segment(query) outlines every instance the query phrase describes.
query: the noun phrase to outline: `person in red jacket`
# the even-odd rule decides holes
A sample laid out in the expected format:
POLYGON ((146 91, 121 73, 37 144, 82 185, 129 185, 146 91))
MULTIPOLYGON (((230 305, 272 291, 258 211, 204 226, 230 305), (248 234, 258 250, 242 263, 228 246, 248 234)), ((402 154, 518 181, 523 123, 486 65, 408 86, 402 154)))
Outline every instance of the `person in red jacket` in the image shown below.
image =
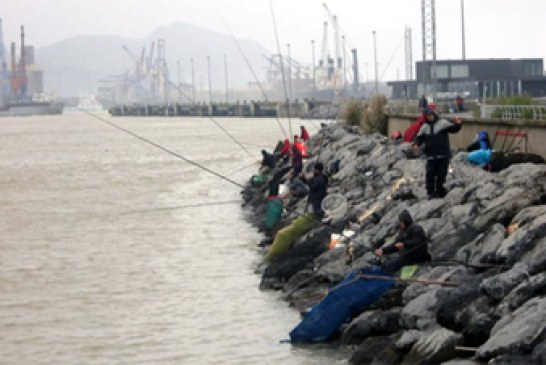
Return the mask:
POLYGON ((303 143, 302 143, 297 135, 294 135, 294 146, 298 149, 304 159, 308 157, 307 152, 307 146, 303 143))
POLYGON ((419 116, 417 120, 408 127, 404 133, 403 137, 403 141, 411 143, 415 138, 421 127, 422 127, 426 120, 423 111, 419 116))
POLYGON ((279 152, 279 156, 287 156, 290 152, 290 143, 288 138, 286 138, 283 143, 283 145, 281 151, 279 152))
MULTIPOLYGON (((423 125, 426 121, 425 110, 423 110, 421 114, 419 116, 417 120, 408 127, 404 133, 403 137, 403 141, 405 142, 412 143, 417 135, 417 134, 423 125)), ((435 110, 436 109, 436 105, 432 102, 429 106, 430 111, 431 110, 435 110)))
POLYGON ((300 138, 303 139, 304 142, 307 142, 310 138, 310 137, 305 127, 304 126, 300 126, 301 131, 300 138))

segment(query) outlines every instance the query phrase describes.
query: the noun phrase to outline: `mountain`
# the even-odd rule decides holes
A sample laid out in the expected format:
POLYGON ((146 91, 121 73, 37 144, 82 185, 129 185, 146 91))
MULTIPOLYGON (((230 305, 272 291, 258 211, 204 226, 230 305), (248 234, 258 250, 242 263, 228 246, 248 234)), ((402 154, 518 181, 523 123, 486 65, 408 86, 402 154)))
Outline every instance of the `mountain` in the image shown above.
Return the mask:
MULTIPOLYGON (((123 44, 139 58, 143 47, 146 47, 146 56, 153 40, 165 39, 165 53, 171 81, 176 83, 178 79, 177 61, 180 61, 181 80, 191 83, 191 66, 190 59, 194 58, 195 68, 195 80, 197 90, 208 90, 207 56, 211 56, 211 77, 213 90, 225 90, 224 54, 227 54, 229 87, 243 88, 255 79, 230 35, 183 23, 175 23, 168 26, 162 26, 143 39, 127 39, 115 36, 93 35, 79 36, 36 49, 36 62, 44 71, 44 86, 46 91, 56 90, 58 95, 67 97, 82 94, 96 93, 99 81, 109 75, 121 75, 135 66, 130 56, 123 49, 123 44)), ((272 53, 255 41, 246 39, 237 39, 240 45, 260 80, 265 79, 265 72, 268 62, 263 56, 272 53)))

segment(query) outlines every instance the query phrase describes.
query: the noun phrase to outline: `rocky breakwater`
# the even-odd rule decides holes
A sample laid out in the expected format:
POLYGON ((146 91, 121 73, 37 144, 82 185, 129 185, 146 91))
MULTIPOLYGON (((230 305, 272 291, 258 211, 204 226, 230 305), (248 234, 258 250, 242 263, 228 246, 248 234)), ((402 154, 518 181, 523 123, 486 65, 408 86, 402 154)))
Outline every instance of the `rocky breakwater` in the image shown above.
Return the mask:
MULTIPOLYGON (((544 364, 546 358, 546 165, 517 164, 495 174, 467 164, 464 152, 456 153, 452 159, 446 185, 449 192, 445 198, 428 200, 424 185, 425 159, 412 158, 411 147, 407 144, 395 144, 382 135, 363 135, 357 127, 344 127, 336 124, 323 127, 311 140, 311 155, 318 156, 330 173, 329 192, 343 194, 349 203, 345 218, 319 224, 295 242, 294 246, 277 260, 261 268, 261 290, 283 290, 283 299, 302 312, 320 301, 330 287, 354 270, 379 264, 372 250, 387 242, 391 242, 397 230, 397 216, 406 208, 430 238, 428 249, 433 261, 419 266, 414 279, 457 282, 458 286, 450 287, 417 283, 398 283, 377 301, 341 327, 332 341, 354 349, 351 364, 544 364), (331 232, 340 233, 344 228, 357 232, 348 243, 352 249, 329 248, 331 232)), ((247 186, 243 194, 247 207, 252 210, 249 219, 259 227, 264 215, 264 188, 247 186)), ((279 225, 283 227, 302 214, 307 205, 305 199, 290 204, 279 225)), ((312 163, 308 162, 304 170, 310 171, 312 163)))

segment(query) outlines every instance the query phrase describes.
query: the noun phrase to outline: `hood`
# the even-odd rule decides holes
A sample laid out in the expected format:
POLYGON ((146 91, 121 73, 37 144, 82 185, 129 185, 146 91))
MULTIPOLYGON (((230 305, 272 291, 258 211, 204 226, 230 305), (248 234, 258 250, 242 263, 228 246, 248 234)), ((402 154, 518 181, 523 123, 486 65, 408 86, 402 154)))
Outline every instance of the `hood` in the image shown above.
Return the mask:
POLYGON ((405 223, 406 227, 409 227, 412 223, 413 225, 413 219, 410 214, 407 210, 403 210, 399 215, 399 221, 401 221, 405 223))
POLYGON ((431 109, 427 109, 425 112, 425 119, 426 123, 431 124, 435 123, 439 118, 437 113, 433 110, 431 109), (434 115, 434 120, 431 122, 428 120, 427 115, 430 114, 434 115))

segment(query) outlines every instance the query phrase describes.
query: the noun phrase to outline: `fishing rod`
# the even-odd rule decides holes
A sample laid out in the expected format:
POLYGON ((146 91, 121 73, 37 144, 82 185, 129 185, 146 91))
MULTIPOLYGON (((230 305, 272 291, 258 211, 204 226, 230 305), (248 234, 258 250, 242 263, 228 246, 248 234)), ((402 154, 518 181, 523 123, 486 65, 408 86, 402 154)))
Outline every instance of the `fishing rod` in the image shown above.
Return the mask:
POLYGON ((228 177, 206 167, 201 164, 179 154, 159 144, 137 134, 110 121, 86 110, 79 108, 77 109, 113 127, 134 137, 159 149, 190 164, 232 184, 244 189, 245 187, 241 184, 233 180, 228 177))
POLYGON ((285 74, 284 69, 284 62, 280 47, 280 43, 277 28, 272 1, 272 0, 269 1, 270 7, 270 11, 272 19, 274 30, 277 48, 278 53, 280 58, 280 63, 284 94, 285 95, 289 125, 290 136, 293 136, 292 130, 292 126, 290 114, 290 101, 288 95, 286 84, 285 74))
MULTIPOLYGON (((263 95, 266 101, 269 102, 269 99, 267 94, 261 83, 258 78, 252 66, 242 48, 229 27, 226 22, 222 20, 229 34, 236 45, 243 58, 245 62, 249 68, 254 78, 262 92, 263 95)), ((278 124, 285 138, 287 138, 286 132, 279 119, 277 115, 275 115, 278 124)))
MULTIPOLYGON (((212 117, 208 116, 209 119, 228 136, 238 145, 253 159, 257 161, 258 161, 247 149, 244 145, 239 142, 236 138, 212 117)), ((191 102, 194 107, 197 103, 191 98, 177 85, 170 81, 169 80, 169 84, 173 86, 186 98, 191 102)))

